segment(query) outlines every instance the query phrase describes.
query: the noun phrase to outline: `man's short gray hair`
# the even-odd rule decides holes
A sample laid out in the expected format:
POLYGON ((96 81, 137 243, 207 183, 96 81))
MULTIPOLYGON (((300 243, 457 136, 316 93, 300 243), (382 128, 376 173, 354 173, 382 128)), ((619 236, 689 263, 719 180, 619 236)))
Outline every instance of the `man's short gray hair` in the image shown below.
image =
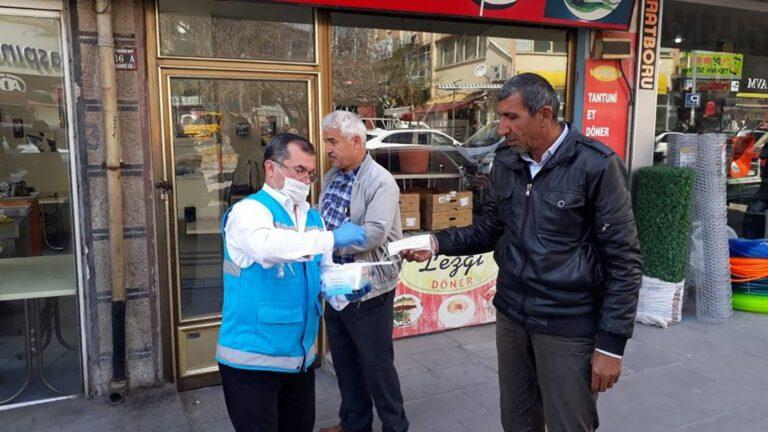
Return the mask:
POLYGON ((557 94, 552 86, 546 79, 539 75, 534 73, 524 73, 515 76, 506 81, 498 93, 497 100, 501 101, 516 93, 520 95, 522 100, 523 105, 532 116, 543 108, 547 106, 551 107, 553 114, 553 121, 557 122, 560 102, 557 94))
POLYGON ((348 139, 358 136, 363 144, 366 142, 366 128, 363 122, 356 114, 349 111, 337 110, 327 115, 322 121, 322 126, 323 130, 328 129, 336 129, 348 139))

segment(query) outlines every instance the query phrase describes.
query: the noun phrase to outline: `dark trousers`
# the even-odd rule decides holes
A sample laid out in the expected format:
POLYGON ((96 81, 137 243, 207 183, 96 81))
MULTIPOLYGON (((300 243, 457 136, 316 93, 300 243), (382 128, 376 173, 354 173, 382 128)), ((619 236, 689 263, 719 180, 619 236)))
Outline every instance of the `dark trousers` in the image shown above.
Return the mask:
POLYGON ((394 354, 392 337, 393 325, 393 310, 394 290, 363 302, 351 303, 340 312, 327 305, 325 312, 325 319, 329 340, 330 349, 342 399, 339 415, 343 429, 352 432, 366 432, 371 431, 373 419, 372 400, 382 423, 382 432, 399 432, 408 430, 408 423, 405 414, 398 376, 394 366, 394 354))
POLYGON ((301 373, 286 373, 248 370, 233 368, 219 363, 220 372, 227 410, 236 432, 311 432, 314 426, 315 416, 315 383, 314 370, 301 373))
POLYGON ((594 337, 566 337, 530 332, 498 312, 496 328, 500 390, 501 419, 503 428, 506 432, 544 432, 546 427, 548 432, 593 431, 599 426, 596 406, 597 394, 591 393, 591 356, 594 350, 594 337))

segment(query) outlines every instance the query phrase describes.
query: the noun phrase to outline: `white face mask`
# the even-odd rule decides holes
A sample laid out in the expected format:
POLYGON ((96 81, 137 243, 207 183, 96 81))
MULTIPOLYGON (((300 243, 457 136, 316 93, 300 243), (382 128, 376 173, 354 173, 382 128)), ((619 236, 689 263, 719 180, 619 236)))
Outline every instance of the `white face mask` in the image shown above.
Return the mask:
POLYGON ((284 186, 280 191, 284 194, 297 206, 306 201, 310 191, 310 185, 288 177, 284 174, 277 163, 274 165, 284 178, 284 186))

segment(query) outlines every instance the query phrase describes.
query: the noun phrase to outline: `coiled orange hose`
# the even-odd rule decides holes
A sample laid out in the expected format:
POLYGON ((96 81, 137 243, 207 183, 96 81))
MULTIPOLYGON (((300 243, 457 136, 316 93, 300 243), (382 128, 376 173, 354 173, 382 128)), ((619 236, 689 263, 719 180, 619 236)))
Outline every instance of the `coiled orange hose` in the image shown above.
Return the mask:
POLYGON ((768 278, 768 259, 760 258, 731 257, 730 262, 732 278, 732 282, 748 282, 768 278))

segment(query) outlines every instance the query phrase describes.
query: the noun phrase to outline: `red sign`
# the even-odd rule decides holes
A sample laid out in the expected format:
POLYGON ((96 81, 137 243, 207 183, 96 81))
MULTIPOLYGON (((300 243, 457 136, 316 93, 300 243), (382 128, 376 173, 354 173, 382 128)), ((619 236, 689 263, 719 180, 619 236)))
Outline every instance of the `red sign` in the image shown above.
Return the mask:
POLYGON ((394 327, 393 336, 397 338, 486 323, 495 321, 496 313, 492 301, 496 291, 496 279, 499 270, 492 258, 492 253, 487 254, 452 257, 439 256, 424 263, 405 262, 401 272, 395 298, 394 327))
POLYGON ((388 13, 394 12, 420 14, 482 18, 493 20, 504 20, 525 23, 538 23, 568 26, 577 26, 608 29, 627 29, 634 9, 634 0, 604 1, 595 2, 575 0, 404 0, 277 0, 286 2, 352 9, 373 10, 388 13))
POLYGON ((629 98, 629 90, 626 84, 632 82, 631 77, 625 79, 619 66, 619 62, 615 60, 587 60, 582 125, 582 131, 586 136, 591 137, 607 145, 623 158, 625 157, 629 98))

